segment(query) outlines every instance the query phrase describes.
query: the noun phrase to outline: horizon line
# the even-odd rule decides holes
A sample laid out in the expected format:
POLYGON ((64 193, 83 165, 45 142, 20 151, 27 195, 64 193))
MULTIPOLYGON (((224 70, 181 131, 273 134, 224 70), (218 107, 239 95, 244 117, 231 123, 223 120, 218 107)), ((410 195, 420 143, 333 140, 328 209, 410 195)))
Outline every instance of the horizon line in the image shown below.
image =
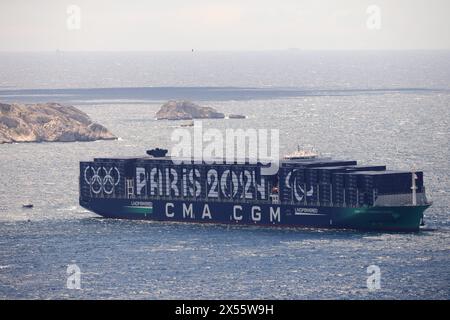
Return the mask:
POLYGON ((52 50, 48 49, 42 50, 0 50, 0 53, 166 53, 170 52, 177 53, 191 53, 200 52, 204 53, 225 52, 235 53, 256 52, 334 52, 409 52, 414 51, 427 52, 443 52, 450 51, 450 48, 429 48, 401 49, 397 48, 383 49, 364 49, 360 48, 338 49, 308 49, 296 48, 274 49, 197 49, 193 48, 184 50, 180 49, 147 49, 125 50, 114 49, 102 50, 72 50, 56 49, 52 50))

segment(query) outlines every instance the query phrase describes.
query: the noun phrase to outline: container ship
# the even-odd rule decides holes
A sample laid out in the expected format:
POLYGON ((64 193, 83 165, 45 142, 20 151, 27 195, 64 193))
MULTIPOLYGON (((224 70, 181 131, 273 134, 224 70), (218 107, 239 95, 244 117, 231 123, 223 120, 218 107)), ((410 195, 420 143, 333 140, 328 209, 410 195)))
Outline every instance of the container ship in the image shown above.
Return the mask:
POLYGON ((367 230, 416 232, 423 223, 423 212, 432 204, 427 200, 421 171, 401 171, 387 170, 386 165, 359 165, 355 160, 338 160, 320 156, 313 152, 298 151, 281 159, 277 173, 266 175, 264 168, 269 164, 245 160, 227 164, 223 159, 196 160, 192 159, 175 159, 167 155, 164 149, 152 149, 143 157, 96 158, 92 161, 80 162, 79 191, 79 202, 81 206, 104 217, 110 218, 209 223, 215 223, 316 228, 333 228, 367 230))

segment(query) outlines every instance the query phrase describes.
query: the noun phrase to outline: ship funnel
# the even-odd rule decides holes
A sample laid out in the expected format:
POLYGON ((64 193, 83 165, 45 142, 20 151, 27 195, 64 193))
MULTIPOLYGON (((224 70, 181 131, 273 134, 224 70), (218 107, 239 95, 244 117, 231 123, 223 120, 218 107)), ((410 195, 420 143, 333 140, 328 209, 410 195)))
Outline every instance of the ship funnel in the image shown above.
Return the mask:
POLYGON ((165 157, 168 151, 167 149, 155 148, 156 149, 147 150, 146 152, 147 154, 156 158, 165 157))

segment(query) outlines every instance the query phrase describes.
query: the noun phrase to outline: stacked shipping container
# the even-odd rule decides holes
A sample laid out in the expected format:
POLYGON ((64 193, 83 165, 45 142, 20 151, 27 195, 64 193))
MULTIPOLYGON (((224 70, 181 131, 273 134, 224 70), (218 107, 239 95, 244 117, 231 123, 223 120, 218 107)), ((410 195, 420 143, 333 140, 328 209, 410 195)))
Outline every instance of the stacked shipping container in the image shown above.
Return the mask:
MULTIPOLYGON (((185 199, 199 199, 225 201, 268 201, 271 193, 277 186, 280 202, 316 206, 372 206, 378 195, 389 194, 406 194, 411 193, 412 172, 388 171, 385 166, 359 166, 356 161, 343 161, 323 159, 295 160, 285 160, 281 162, 278 173, 271 176, 261 176, 261 164, 240 163, 242 164, 200 163, 189 162, 178 165, 174 164, 170 158, 97 158, 92 162, 80 162, 80 191, 82 196, 99 197, 127 197, 130 193, 128 182, 132 182, 132 197, 146 199, 150 198, 185 199)), ((416 172, 417 192, 423 192, 423 172, 416 172)))

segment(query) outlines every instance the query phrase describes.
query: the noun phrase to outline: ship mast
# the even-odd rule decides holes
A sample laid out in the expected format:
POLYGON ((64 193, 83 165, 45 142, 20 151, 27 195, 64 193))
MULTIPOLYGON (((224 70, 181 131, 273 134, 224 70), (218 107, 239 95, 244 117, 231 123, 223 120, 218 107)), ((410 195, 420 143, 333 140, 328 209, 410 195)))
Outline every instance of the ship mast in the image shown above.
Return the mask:
POLYGON ((412 172, 411 171, 412 182, 411 186, 412 194, 412 204, 413 206, 417 205, 417 200, 416 189, 417 191, 416 180, 417 178, 415 165, 413 165, 412 172))

